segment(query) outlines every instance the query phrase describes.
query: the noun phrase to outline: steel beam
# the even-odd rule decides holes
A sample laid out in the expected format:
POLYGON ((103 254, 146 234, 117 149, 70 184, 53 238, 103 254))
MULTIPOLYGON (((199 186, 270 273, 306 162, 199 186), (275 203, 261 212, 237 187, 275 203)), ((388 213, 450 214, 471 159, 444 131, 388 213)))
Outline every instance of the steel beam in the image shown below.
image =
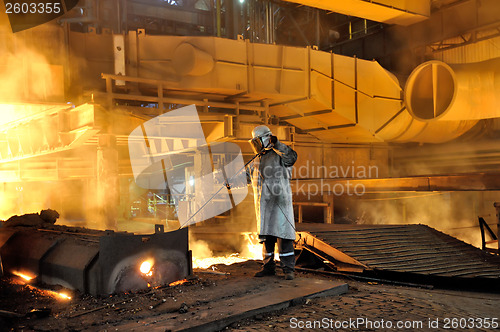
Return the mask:
MULTIPOLYGON (((194 104, 198 106, 207 106, 228 109, 236 109, 256 111, 260 112, 264 111, 267 107, 247 104, 240 101, 237 105, 236 102, 231 102, 211 101, 205 98, 205 99, 197 98, 193 96, 187 97, 168 97, 163 94, 163 88, 167 88, 174 83, 170 81, 168 81, 144 78, 107 74, 102 73, 101 77, 107 81, 106 96, 111 104, 114 99, 130 100, 156 103, 160 104, 167 103, 189 105, 194 104), (121 80, 128 82, 150 84, 156 86, 157 96, 150 96, 126 94, 114 93, 112 90, 112 80, 116 81, 121 80), (162 88, 160 94, 159 89, 160 85, 162 88)), ((193 91, 193 95, 199 95, 203 92, 197 92, 193 91)))

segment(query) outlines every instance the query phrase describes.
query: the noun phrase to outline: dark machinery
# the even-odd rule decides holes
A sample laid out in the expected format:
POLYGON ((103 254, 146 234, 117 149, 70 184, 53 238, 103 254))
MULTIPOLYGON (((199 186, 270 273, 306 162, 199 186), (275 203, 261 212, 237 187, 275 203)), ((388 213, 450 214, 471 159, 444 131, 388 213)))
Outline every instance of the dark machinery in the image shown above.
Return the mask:
POLYGON ((165 233, 162 225, 156 225, 154 235, 139 235, 109 231, 98 231, 89 229, 50 225, 41 227, 25 227, 21 226, 0 228, 0 255, 4 273, 18 274, 51 285, 59 285, 95 295, 102 295, 125 291, 133 291, 170 283, 174 281, 184 279, 192 273, 191 253, 188 249, 188 232, 187 228, 165 233))

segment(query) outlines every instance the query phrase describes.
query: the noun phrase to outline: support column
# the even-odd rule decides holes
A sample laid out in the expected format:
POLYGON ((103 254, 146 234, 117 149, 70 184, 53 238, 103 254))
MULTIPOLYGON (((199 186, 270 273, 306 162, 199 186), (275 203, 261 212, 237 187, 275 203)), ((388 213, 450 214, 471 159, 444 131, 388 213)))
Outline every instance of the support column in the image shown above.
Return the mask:
POLYGON ((324 207, 324 223, 329 224, 333 224, 334 216, 334 195, 332 194, 323 194, 323 202, 328 203, 328 206, 324 207))
POLYGON ((158 94, 158 107, 159 111, 158 112, 160 115, 164 113, 164 108, 163 91, 163 84, 159 83, 157 90, 158 94))
POLYGON ((118 159, 118 152, 116 148, 116 136, 108 134, 99 135, 99 143, 97 153, 97 191, 96 195, 97 201, 97 208, 100 227, 107 229, 115 230, 119 203, 118 159))
POLYGON ((216 0, 216 35, 217 37, 221 37, 221 14, 222 8, 221 10, 222 3, 221 5, 221 0, 216 0))
POLYGON ((263 120, 264 125, 267 125, 269 120, 269 101, 267 100, 265 100, 263 101, 264 111, 261 112, 262 122, 263 120))

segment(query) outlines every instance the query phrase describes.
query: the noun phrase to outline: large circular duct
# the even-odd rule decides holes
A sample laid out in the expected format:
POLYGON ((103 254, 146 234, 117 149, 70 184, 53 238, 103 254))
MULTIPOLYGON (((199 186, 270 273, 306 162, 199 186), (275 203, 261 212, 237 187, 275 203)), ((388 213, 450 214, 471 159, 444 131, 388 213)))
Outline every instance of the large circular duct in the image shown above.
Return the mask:
POLYGON ((175 50, 173 54, 172 61, 174 68, 179 75, 200 76, 204 75, 208 73, 212 70, 214 66, 214 62, 213 57, 209 54, 205 52, 198 49, 192 45, 187 43, 181 43, 175 50))
POLYGON ((426 122, 438 120, 454 121, 459 120, 475 120, 500 117, 500 58, 477 63, 454 65, 449 65, 443 62, 434 60, 419 65, 410 75, 406 84, 404 95, 408 110, 415 119, 426 122))
POLYGON ((377 134, 383 141, 398 143, 414 142, 425 143, 443 143, 454 139, 462 135, 472 128, 477 122, 477 120, 449 121, 444 121, 426 122, 415 119, 405 111, 398 116, 388 125, 381 130, 377 134))

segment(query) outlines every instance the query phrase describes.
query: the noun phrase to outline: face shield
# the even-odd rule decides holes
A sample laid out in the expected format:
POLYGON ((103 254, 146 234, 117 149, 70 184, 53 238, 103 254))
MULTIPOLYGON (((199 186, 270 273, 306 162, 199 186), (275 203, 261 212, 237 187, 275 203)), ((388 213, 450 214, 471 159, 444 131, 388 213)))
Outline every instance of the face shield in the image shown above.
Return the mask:
POLYGON ((255 154, 257 154, 261 152, 264 148, 264 146, 261 138, 260 137, 256 137, 250 140, 249 141, 249 142, 255 154))
POLYGON ((269 134, 262 137, 254 137, 253 139, 249 140, 249 142, 255 154, 257 154, 261 152, 269 145, 270 139, 270 134, 269 134))
POLYGON ((270 142, 270 136, 272 135, 271 131, 267 126, 263 125, 259 125, 253 129, 252 134, 253 139, 249 140, 249 142, 252 147, 253 151, 257 154, 261 152, 268 147, 268 146, 270 142))

